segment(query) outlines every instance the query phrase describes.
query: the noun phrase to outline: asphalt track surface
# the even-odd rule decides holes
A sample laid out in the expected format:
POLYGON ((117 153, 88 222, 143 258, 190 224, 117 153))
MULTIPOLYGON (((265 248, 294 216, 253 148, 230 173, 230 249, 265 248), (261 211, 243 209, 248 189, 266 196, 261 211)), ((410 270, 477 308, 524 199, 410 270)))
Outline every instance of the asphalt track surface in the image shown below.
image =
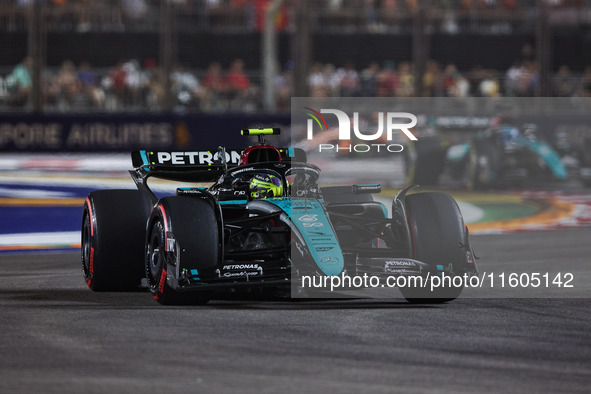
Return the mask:
MULTIPOLYGON (((415 306, 397 298, 387 300, 213 301, 206 307, 161 307, 146 293, 93 293, 83 284, 78 253, 20 254, 0 256, 0 393, 84 393, 263 392, 374 392, 589 392, 591 383, 591 299, 459 299, 449 304, 436 306, 415 306)), ((589 260, 591 229, 502 235, 474 236, 473 244, 481 258, 481 271, 511 261, 517 264, 538 264, 537 269, 546 269, 567 251, 570 259, 589 260)))

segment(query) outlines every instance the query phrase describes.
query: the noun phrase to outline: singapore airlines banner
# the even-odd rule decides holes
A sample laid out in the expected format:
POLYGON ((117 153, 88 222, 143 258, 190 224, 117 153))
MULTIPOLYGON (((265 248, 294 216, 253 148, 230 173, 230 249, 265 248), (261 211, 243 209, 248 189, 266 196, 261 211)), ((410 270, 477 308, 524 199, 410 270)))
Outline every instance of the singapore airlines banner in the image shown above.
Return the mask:
POLYGON ((0 151, 39 151, 44 152, 57 151, 129 151, 137 149, 173 149, 197 147, 217 147, 222 142, 229 146, 241 147, 249 142, 239 135, 242 128, 257 127, 261 124, 287 128, 289 124, 289 116, 258 116, 239 114, 212 115, 208 114, 190 114, 184 115, 162 114, 23 114, 0 114, 0 151))

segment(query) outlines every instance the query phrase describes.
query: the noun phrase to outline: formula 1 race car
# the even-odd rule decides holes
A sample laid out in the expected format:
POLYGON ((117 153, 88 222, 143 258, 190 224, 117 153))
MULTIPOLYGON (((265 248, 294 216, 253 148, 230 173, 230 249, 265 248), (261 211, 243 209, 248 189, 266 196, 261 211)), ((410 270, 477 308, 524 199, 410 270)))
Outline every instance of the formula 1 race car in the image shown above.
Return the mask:
POLYGON ((477 132, 469 142, 447 146, 436 138, 424 138, 407 157, 407 169, 410 182, 426 185, 435 185, 440 183, 453 184, 458 183, 471 189, 480 190, 502 187, 521 187, 528 181, 563 180, 567 178, 567 170, 559 155, 550 145, 537 135, 535 124, 526 124, 521 129, 511 125, 499 125, 477 132))
MULTIPOLYGON (((476 274, 475 260, 468 233, 458 206, 451 196, 441 193, 423 193, 407 194, 415 185, 401 189, 391 203, 391 215, 382 203, 374 201, 372 194, 382 191, 378 184, 318 187, 320 168, 308 162, 304 152, 297 149, 281 149, 265 144, 263 135, 278 134, 279 129, 246 129, 242 135, 258 135, 260 144, 240 151, 236 150, 173 152, 140 150, 132 153, 133 170, 129 171, 139 190, 101 190, 90 193, 85 202, 82 224, 82 264, 85 282, 94 291, 130 291, 147 286, 153 297, 161 304, 204 304, 220 293, 263 290, 307 292, 300 284, 302 276, 326 277, 342 275, 371 275, 381 279, 412 275, 424 278, 447 275, 452 277, 476 274), (190 183, 212 183, 207 187, 178 187, 176 195, 158 198, 147 184, 151 177, 190 183)), ((432 288, 415 283, 400 287, 403 296, 412 302, 445 302, 459 297, 464 286, 451 285, 432 288)))

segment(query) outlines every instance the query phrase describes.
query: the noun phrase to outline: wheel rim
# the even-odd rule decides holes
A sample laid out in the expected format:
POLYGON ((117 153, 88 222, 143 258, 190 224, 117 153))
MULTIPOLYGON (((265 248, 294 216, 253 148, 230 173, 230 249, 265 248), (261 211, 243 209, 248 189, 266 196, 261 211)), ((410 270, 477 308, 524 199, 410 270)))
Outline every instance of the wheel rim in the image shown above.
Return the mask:
POLYGON ((84 274, 87 279, 90 274, 90 260, 91 238, 91 230, 90 225, 91 227, 89 216, 86 211, 84 222, 82 234, 82 244, 81 248, 82 254, 82 262, 84 274))
POLYGON ((160 278, 162 269, 164 265, 164 257, 161 236, 162 227, 160 222, 156 222, 153 228, 147 250, 147 272, 151 287, 157 286, 158 282, 160 278))

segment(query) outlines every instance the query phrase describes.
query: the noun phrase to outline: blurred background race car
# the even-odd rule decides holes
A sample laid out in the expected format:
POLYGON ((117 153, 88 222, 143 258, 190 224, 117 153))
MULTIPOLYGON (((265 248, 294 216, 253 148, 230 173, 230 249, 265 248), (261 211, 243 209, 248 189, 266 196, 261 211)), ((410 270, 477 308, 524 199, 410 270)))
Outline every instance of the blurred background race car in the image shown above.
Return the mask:
POLYGON ((449 173, 453 178, 462 180, 470 187, 477 189, 484 189, 496 186, 510 186, 522 187, 526 181, 557 179, 564 180, 567 176, 567 170, 558 153, 547 143, 538 136, 536 124, 527 124, 520 128, 510 125, 501 125, 478 132, 471 142, 452 146, 447 150, 445 159, 448 164, 449 173))
POLYGON ((585 185, 591 184, 591 138, 585 138, 582 143, 574 144, 570 142, 568 136, 560 133, 552 134, 552 140, 539 132, 537 124, 527 123, 518 127, 511 123, 499 122, 493 118, 489 127, 468 133, 464 131, 447 131, 437 130, 422 138, 419 142, 409 146, 405 155, 406 170, 409 182, 424 185, 449 185, 465 187, 469 189, 483 190, 493 188, 520 188, 527 185, 551 183, 571 179, 579 179, 585 185))

